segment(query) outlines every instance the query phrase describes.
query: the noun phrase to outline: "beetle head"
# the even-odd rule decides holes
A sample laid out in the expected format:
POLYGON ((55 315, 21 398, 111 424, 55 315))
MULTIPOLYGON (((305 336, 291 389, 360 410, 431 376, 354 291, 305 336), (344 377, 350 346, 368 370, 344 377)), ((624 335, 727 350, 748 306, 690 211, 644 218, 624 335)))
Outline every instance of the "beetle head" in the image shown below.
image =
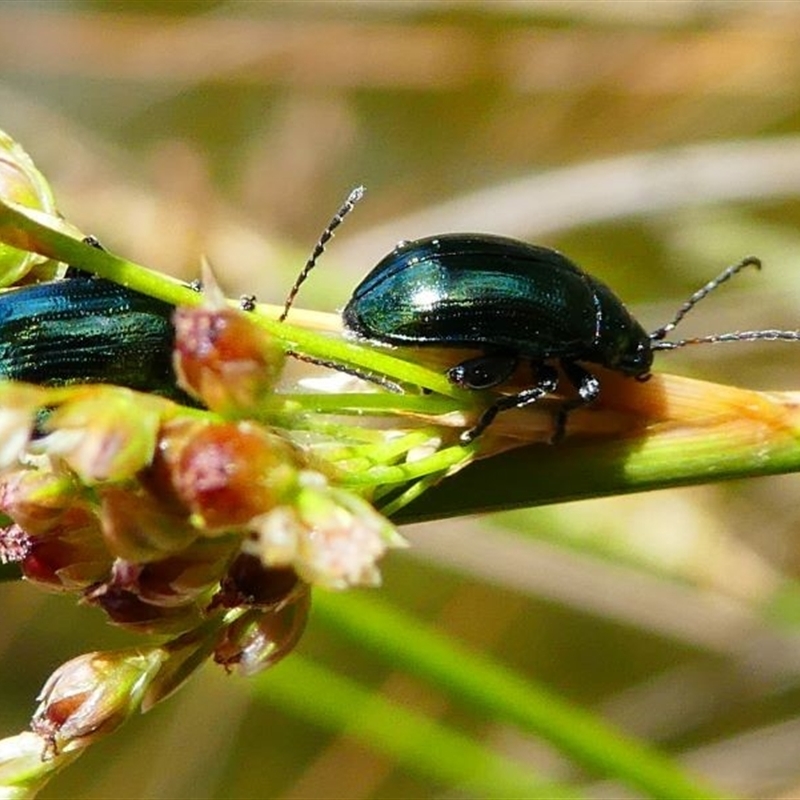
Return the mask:
POLYGON ((648 374, 653 361, 653 352, 650 340, 648 336, 631 341, 629 346, 619 352, 615 360, 611 361, 606 365, 627 375, 634 377, 642 377, 648 374))

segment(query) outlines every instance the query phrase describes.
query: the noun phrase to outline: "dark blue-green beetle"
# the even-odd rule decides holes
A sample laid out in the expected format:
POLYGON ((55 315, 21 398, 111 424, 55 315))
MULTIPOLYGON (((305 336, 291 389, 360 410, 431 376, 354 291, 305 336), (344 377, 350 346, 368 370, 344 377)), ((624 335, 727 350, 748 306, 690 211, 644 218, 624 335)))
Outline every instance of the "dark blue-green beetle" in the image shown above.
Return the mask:
POLYGON ((694 294, 678 311, 671 322, 648 334, 611 289, 556 251, 507 238, 481 234, 447 234, 401 243, 378 263, 354 291, 342 314, 346 329, 363 339, 391 345, 479 349, 483 354, 457 364, 446 372, 453 384, 472 390, 491 389, 509 380, 522 360, 530 363, 533 373, 532 384, 517 393, 500 397, 485 410, 474 427, 462 434, 462 442, 470 442, 486 429, 500 411, 531 404, 558 389, 557 363, 578 394, 563 404, 556 420, 554 441, 563 435, 568 412, 599 397, 601 381, 578 362, 598 365, 644 381, 648 378, 655 350, 672 349, 695 343, 765 339, 800 340, 798 331, 748 331, 669 342, 663 340, 697 302, 746 266, 760 267, 759 260, 751 256, 730 267, 694 294))
POLYGON ((185 401, 187 397, 177 386, 172 364, 174 333, 171 319, 174 308, 169 304, 111 282, 78 273, 72 277, 0 291, 0 377, 8 379, 48 385, 101 382, 120 385, 185 401))

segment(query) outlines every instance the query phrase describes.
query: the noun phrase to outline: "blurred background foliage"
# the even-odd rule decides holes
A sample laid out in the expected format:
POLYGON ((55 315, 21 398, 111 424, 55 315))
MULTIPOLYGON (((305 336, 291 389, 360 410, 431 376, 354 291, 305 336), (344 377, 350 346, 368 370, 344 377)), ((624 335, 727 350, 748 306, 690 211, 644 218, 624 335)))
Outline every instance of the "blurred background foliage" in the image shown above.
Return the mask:
MULTIPOLYGON (((342 306, 358 278, 400 239, 467 229, 504 233, 557 247, 619 290, 648 328, 662 323, 686 295, 725 265, 753 252, 765 261, 765 271, 738 279, 687 321, 685 335, 753 327, 797 327, 800 302, 800 2, 475 1, 291 2, 40 2, 0 3, 0 125, 27 147, 54 187, 64 216, 129 258, 191 280, 205 254, 228 292, 280 303, 322 227, 351 187, 364 182, 369 192, 301 294, 301 305, 328 311, 342 306)), ((800 795, 800 655, 795 581, 800 560, 796 475, 409 526, 412 549, 385 560, 382 599, 659 746, 726 790, 758 797, 800 795)), ((326 731, 253 694, 253 685, 210 667, 174 698, 99 745, 47 789, 45 797, 347 797, 432 797, 453 792, 338 732, 326 731)), ((130 643, 95 614, 21 585, 0 586, 0 729, 9 734, 26 726, 35 692, 55 666, 78 652, 130 643)), ((539 742, 449 702, 445 693, 351 645, 314 615, 299 652, 532 768, 585 787, 587 796, 620 796, 622 790, 583 775, 539 742)), ((799 388, 800 352, 788 345, 768 344, 664 354, 660 368, 756 388, 799 388)))

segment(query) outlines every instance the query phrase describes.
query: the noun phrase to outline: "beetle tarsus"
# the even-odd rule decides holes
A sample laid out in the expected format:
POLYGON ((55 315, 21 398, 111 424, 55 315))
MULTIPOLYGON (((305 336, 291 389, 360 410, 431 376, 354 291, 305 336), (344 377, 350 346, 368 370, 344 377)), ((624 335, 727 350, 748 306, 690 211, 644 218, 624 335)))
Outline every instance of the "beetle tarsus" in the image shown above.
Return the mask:
POLYGON ((102 245, 99 240, 96 236, 90 234, 84 237, 82 241, 83 243, 101 251, 105 251, 105 249, 102 245))
POLYGON ((240 295, 239 302, 240 311, 251 312, 255 311, 257 304, 257 297, 253 294, 240 295))

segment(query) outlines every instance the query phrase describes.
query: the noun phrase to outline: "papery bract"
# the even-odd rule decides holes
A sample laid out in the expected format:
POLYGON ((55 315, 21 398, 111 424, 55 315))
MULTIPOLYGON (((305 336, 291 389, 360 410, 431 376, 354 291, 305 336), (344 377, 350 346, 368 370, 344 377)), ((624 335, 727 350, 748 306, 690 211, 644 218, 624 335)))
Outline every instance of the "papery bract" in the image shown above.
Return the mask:
POLYGON ((99 491, 100 501, 99 517, 104 538, 108 549, 114 556, 138 563, 157 561, 183 550, 197 538, 200 533, 190 523, 187 514, 176 510, 156 496, 140 487, 103 486, 99 491))

